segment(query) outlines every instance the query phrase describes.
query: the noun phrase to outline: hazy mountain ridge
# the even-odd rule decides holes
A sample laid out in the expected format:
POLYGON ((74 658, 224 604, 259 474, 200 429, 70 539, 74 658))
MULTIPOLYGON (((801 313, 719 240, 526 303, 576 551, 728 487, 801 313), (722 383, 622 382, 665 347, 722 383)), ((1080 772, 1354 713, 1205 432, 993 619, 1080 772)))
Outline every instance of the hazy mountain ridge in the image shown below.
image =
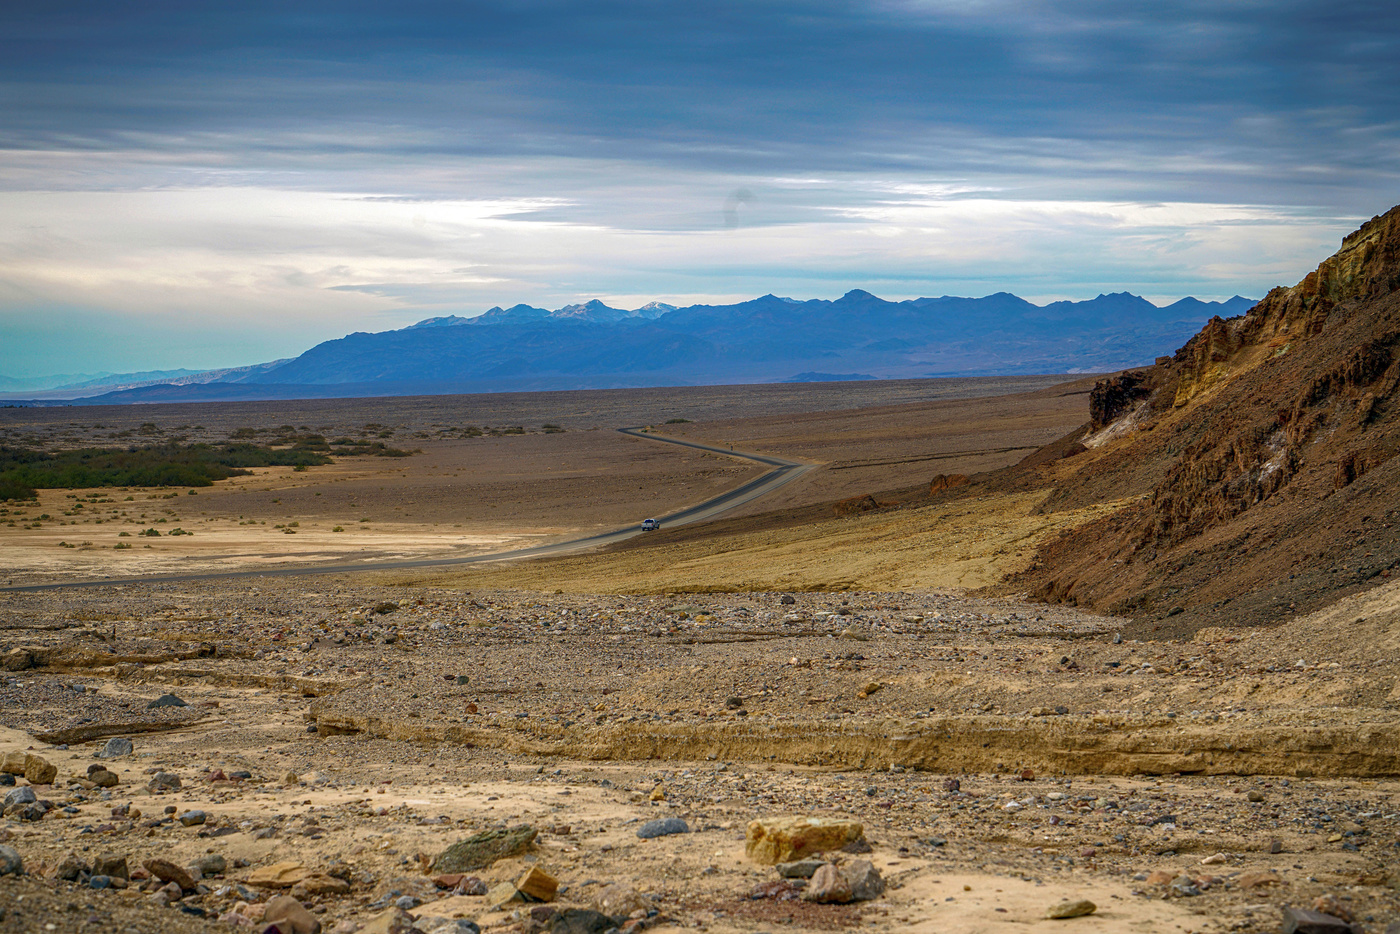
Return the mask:
POLYGON ((219 398, 226 385, 228 397, 294 398, 300 395, 368 394, 385 395, 771 382, 840 376, 883 379, 1114 370, 1149 362, 1183 344, 1211 317, 1240 315, 1255 303, 1238 296, 1224 302, 1202 302, 1190 297, 1162 307, 1125 292, 1039 306, 1006 292, 975 298, 943 296, 889 302, 861 289, 837 298, 799 301, 770 294, 736 304, 676 307, 655 301, 636 309, 618 309, 595 299, 551 311, 523 304, 493 308, 476 317, 449 315, 425 319, 400 329, 375 333, 359 332, 321 343, 293 359, 123 388, 96 398, 104 402, 219 398), (176 387, 195 384, 204 388, 181 395, 176 387))

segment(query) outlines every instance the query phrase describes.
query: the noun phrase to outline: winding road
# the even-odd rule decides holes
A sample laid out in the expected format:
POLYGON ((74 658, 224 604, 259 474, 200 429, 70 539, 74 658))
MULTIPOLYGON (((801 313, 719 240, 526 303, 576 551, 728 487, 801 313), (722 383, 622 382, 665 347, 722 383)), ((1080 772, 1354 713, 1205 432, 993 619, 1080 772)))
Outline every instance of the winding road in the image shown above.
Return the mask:
MULTIPOLYGON (((636 524, 628 527, 576 539, 528 548, 484 554, 434 559, 412 559, 351 562, 233 571, 153 575, 0 587, 0 592, 29 592, 142 583, 305 575, 447 567, 506 560, 554 556, 616 543, 644 534, 636 524)), ((622 428, 618 432, 646 440, 677 445, 747 460, 774 468, 731 490, 693 506, 658 518, 662 527, 691 523, 714 518, 734 508, 769 494, 813 469, 816 465, 653 434, 642 428, 622 428)))

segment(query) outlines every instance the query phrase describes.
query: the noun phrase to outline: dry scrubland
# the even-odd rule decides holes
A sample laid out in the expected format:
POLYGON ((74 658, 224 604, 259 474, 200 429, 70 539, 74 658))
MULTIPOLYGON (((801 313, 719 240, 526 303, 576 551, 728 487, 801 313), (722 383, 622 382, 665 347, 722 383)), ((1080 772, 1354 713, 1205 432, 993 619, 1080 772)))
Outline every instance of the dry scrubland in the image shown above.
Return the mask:
POLYGON ((275 468, 199 490, 90 495, 76 517, 66 491, 1 517, 0 541, 15 585, 153 570, 184 572, 375 556, 464 554, 613 527, 709 496, 758 473, 749 463, 618 436, 611 428, 633 424, 821 465, 771 499, 704 526, 669 528, 602 553, 458 570, 147 583, 0 594, 0 753, 29 752, 57 768, 31 782, 41 802, 12 809, 0 832, 28 873, 0 877, 0 931, 261 931, 278 895, 290 895, 324 931, 388 930, 399 898, 419 930, 561 931, 604 930, 1280 931, 1285 907, 1320 907, 1376 932, 1399 919, 1400 789, 1399 585, 1383 585, 1269 631, 1204 630, 1189 642, 1123 638, 1125 619, 968 592, 1032 568, 1048 540, 1136 501, 1113 498, 1050 512, 1038 508, 1073 459, 1036 468, 1032 482, 1003 481, 930 496, 930 477, 1004 469, 1086 421, 1091 381, 1042 380, 711 389, 374 402, 0 411, 6 439, 79 446, 123 431, 221 441, 242 427, 360 433, 423 452, 407 459, 350 458, 302 472, 275 468), (887 886, 876 899, 816 904, 744 848, 749 821, 800 814, 860 822, 862 842, 827 857, 849 870, 868 860, 887 886), (537 832, 529 847, 451 879, 432 860, 473 832, 524 824, 537 832), (175 877, 91 887, 107 855, 175 877), (559 883, 545 904, 500 903, 534 866, 559 883), (115 552, 106 537, 139 527, 188 529, 115 552), (681 818, 689 832, 642 839, 636 831, 655 818, 681 818), (1080 898, 1098 906, 1088 917, 1049 921, 1047 909, 1080 898), (131 737, 135 750, 114 760, 93 758, 111 736, 131 737), (875 509, 837 516, 831 502, 868 495, 875 509), (113 788, 86 780, 96 762, 112 769, 113 788), (147 709, 166 690, 190 706, 147 709), (523 431, 464 438, 466 425, 523 431), (161 791, 159 772, 177 775, 180 789, 161 791), (171 872, 203 860, 200 880, 171 872))

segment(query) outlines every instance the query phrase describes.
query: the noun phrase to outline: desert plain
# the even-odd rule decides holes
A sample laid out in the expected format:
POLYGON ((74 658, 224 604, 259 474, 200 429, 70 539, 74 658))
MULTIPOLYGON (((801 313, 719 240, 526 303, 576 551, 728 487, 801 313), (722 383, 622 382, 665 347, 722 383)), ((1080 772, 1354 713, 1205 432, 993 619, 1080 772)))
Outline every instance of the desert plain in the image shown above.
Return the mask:
POLYGON ((1169 640, 1130 620, 1026 600, 1007 579, 1033 565, 1039 547, 1119 505, 1038 511, 1059 474, 943 497, 931 481, 1007 469, 1086 422, 1093 377, 1053 376, 281 403, 0 409, 0 444, 49 447, 342 435, 384 442, 408 456, 353 456, 304 470, 265 468, 200 489, 47 490, 0 513, 1 751, 39 801, 9 809, 0 834, 25 871, 0 876, 0 931, 264 931, 290 899, 302 909, 285 931, 822 931, 1281 931, 1290 909, 1317 909, 1374 932, 1400 921, 1400 648, 1390 622, 1400 608, 1400 584, 1386 582, 1315 611, 1169 640), (788 879, 747 845, 759 826, 782 816, 859 823, 853 841, 820 857, 839 869, 869 864, 884 886, 873 899, 809 901, 817 882, 788 879), (714 519, 547 558, 392 568, 392 561, 465 558, 586 537, 692 506, 763 474, 746 452, 811 464, 797 480, 714 519), (529 843, 464 872, 444 870, 444 851, 476 833, 523 826, 529 843), (634 427, 736 453, 688 448, 615 430, 634 427), (1054 906, 1085 900, 1092 912, 1053 920, 1054 906), (130 739, 131 751, 99 759, 112 739, 130 739), (683 821, 684 831, 649 835, 666 818, 683 821), (148 706, 169 693, 185 706, 148 706))

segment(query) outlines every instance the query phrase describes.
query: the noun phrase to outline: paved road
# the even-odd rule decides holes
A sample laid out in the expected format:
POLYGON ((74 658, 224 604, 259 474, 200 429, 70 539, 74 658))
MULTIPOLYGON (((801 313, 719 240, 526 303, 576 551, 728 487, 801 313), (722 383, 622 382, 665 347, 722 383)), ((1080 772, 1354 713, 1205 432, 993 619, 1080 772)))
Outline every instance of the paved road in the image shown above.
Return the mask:
MULTIPOLYGON (((281 576, 294 576, 354 572, 447 567, 478 563, 559 555, 615 543, 643 534, 637 525, 572 540, 529 548, 485 554, 447 558, 349 562, 252 570, 159 575, 50 583, 0 588, 0 592, 25 592, 142 583, 281 576)), ((738 487, 689 508, 657 518, 663 527, 707 520, 766 495, 812 470, 815 465, 652 434, 641 428, 623 428, 621 433, 651 441, 673 444, 753 461, 774 468, 738 487)))

